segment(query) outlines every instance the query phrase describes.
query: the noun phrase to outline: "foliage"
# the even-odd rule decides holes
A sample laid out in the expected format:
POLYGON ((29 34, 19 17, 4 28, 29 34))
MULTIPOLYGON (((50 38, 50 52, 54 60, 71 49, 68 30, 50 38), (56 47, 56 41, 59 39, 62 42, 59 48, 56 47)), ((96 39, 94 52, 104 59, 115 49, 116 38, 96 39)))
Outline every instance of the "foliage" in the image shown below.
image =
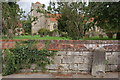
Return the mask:
MULTIPOLYGON (((31 36, 31 35, 17 36, 13 37, 13 39, 14 39, 17 40, 15 39, 19 40, 17 39, 22 40, 26 39, 37 40, 70 40, 72 39, 68 37, 67 34, 64 33, 60 36, 62 37, 53 37, 49 36, 41 37, 38 35, 31 36)), ((93 39, 98 40, 119 40, 114 38, 116 37, 110 38, 102 36, 104 37, 102 38, 98 37, 94 36, 96 37, 83 38, 79 40, 95 40, 93 39)), ((4 37, 1 39, 8 40, 6 39, 8 38, 4 37)))
POLYGON ((94 28, 95 26, 99 27, 105 31, 109 38, 112 38, 114 33, 117 33, 117 37, 115 38, 120 39, 120 30, 119 32, 120 28, 119 26, 120 24, 120 17, 119 19, 120 13, 119 15, 120 9, 117 8, 120 7, 120 1, 118 2, 90 2, 88 6, 85 5, 85 4, 78 2, 70 2, 72 3, 66 2, 58 2, 57 5, 58 6, 57 9, 54 2, 50 2, 50 6, 48 7, 48 11, 51 13, 57 13, 61 14, 61 16, 58 20, 58 29, 64 32, 66 32, 69 34, 67 35, 73 38, 71 39, 78 39, 83 38, 83 37, 85 33, 85 32, 89 30, 89 28, 93 27, 94 28), (88 21, 92 18, 94 18, 94 22, 92 22, 88 21))
POLYGON ((49 11, 51 10, 52 13, 54 9, 54 12, 61 14, 61 16, 58 20, 58 28, 60 31, 67 32, 68 36, 72 38, 73 39, 78 39, 83 38, 83 37, 85 33, 89 28, 89 25, 88 27, 87 22, 89 18, 88 18, 86 13, 84 12, 87 10, 87 6, 86 8, 85 5, 80 2, 76 3, 78 2, 66 3, 68 2, 58 2, 57 6, 58 5, 57 9, 56 7, 55 9, 55 3, 51 5, 52 7, 49 6, 48 9, 50 9, 49 11))
POLYGON ((18 24, 20 20, 22 12, 20 9, 18 4, 15 3, 17 2, 3 2, 2 5, 2 23, 3 29, 2 27, 3 31, 2 29, 3 34, 5 34, 9 37, 11 38, 12 36, 11 35, 13 35, 14 31, 15 28, 19 26, 18 24), (10 28, 12 32, 11 33, 11 34, 9 32, 10 28))
POLYGON ((53 29, 55 30, 49 32, 49 36, 59 36, 61 33, 61 31, 57 29, 53 29))
POLYGON ((5 55, 3 58, 3 75, 7 75, 12 74, 19 71, 21 70, 19 69, 30 68, 30 65, 34 63, 35 64, 40 67, 42 71, 45 71, 46 70, 46 66, 52 63, 53 62, 50 58, 54 56, 56 53, 56 51, 49 51, 45 48, 41 50, 39 50, 36 48, 36 44, 37 42, 33 40, 29 40, 27 41, 17 42, 16 47, 13 49, 9 49, 11 50, 6 49, 4 50, 3 55, 5 55))
POLYGON ((31 26, 32 21, 30 15, 28 15, 26 20, 21 20, 21 21, 23 25, 23 29, 24 29, 26 33, 31 34, 31 30, 32 24, 31 26))
POLYGON ((68 34, 64 32, 59 33, 61 34, 61 37, 64 37, 69 38, 68 34))
POLYGON ((3 61, 3 70, 2 68, 3 75, 8 75, 13 73, 19 68, 15 67, 17 66, 15 63, 15 56, 10 50, 6 49, 7 50, 4 50, 3 56, 4 54, 3 61))
POLYGON ((60 34, 60 30, 56 29, 55 29, 52 31, 50 32, 59 32, 60 34))
MULTIPOLYGON (((120 1, 118 2, 106 2, 102 3, 102 2, 97 3, 93 2, 95 3, 90 3, 89 6, 89 15, 95 19, 94 22, 97 26, 99 26, 107 33, 110 38, 111 35, 112 37, 114 33, 117 33, 117 35, 120 35, 120 31, 119 33, 120 27, 119 28, 120 22, 120 17, 119 19, 120 15, 120 12, 119 14, 120 10, 118 7, 120 7, 120 1)), ((119 36, 116 37, 119 37, 120 38, 119 36)))
MULTIPOLYGON (((38 40, 71 40, 69 38, 63 37, 55 37, 49 36, 41 37, 38 35, 33 35, 35 36, 29 35, 26 35, 22 36, 16 36, 12 38, 16 40, 17 39, 21 39, 19 40, 25 39, 38 40)), ((4 36, 4 37, 1 38, 4 39, 6 40, 10 38, 8 38, 4 36)))
POLYGON ((50 31, 50 30, 43 28, 41 28, 38 32, 42 37, 48 35, 49 35, 50 31))

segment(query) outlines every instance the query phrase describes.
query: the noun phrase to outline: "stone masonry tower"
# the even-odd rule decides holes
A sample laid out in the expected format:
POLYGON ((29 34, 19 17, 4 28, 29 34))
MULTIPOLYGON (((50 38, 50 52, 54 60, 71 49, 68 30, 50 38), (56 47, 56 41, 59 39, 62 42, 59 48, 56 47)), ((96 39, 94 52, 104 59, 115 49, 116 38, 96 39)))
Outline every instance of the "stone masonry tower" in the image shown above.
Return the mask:
POLYGON ((40 11, 44 12, 46 10, 43 8, 43 4, 39 3, 41 2, 35 2, 37 3, 32 3, 32 7, 31 10, 32 8, 31 17, 34 17, 39 18, 37 20, 32 23, 32 29, 31 27, 32 32, 31 30, 32 34, 33 34, 38 32, 41 28, 45 28, 51 30, 49 31, 54 31, 52 30, 57 29, 57 17, 61 15, 59 14, 54 14, 46 13, 46 14, 38 12, 40 11), (53 16, 55 17, 52 17, 53 16))
POLYGON ((46 24, 45 24, 47 20, 46 19, 43 13, 38 12, 39 10, 43 11, 45 10, 41 7, 44 5, 38 2, 34 3, 32 3, 32 8, 30 8, 34 11, 31 12, 31 17, 34 17, 39 18, 37 20, 32 23, 32 29, 31 27, 32 33, 32 34, 37 33, 39 29, 47 27, 46 26, 46 24))

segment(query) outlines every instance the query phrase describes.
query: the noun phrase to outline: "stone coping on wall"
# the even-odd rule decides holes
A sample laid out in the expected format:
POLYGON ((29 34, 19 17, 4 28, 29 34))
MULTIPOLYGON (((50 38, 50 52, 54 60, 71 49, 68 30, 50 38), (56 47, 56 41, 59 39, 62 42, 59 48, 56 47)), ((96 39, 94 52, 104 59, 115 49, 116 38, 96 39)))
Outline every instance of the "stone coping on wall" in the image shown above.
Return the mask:
MULTIPOLYGON (((97 43, 100 47, 104 47, 106 50, 107 51, 120 51, 120 40, 29 40, 30 41, 38 41, 38 43, 36 45, 38 49, 43 49, 45 45, 45 42, 49 42, 48 46, 47 44, 47 49, 50 50, 54 50, 69 51, 88 51, 92 49, 97 43)), ((23 41, 29 41, 27 40, 29 39, 25 39, 23 40, 0 40, 1 45, 0 48, 3 49, 10 48, 14 48, 16 43, 16 42, 23 41)))
MULTIPOLYGON (((120 44, 120 40, 33 40, 36 41, 43 41, 41 42, 47 41, 51 41, 53 43, 72 43, 76 44, 80 43, 89 44, 120 44)), ((11 42, 22 41, 31 40, 29 39, 25 39, 19 40, 21 39, 18 39, 14 40, 0 40, 0 42, 4 42, 4 41, 6 42, 10 41, 11 42)))

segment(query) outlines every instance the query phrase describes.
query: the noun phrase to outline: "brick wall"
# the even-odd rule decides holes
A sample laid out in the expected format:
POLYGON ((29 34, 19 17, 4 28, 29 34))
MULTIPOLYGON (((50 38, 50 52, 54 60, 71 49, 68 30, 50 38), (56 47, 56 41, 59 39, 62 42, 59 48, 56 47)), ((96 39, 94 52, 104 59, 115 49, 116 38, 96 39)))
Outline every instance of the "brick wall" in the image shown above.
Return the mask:
MULTIPOLYGON (((118 40, 37 40, 38 42, 36 45, 38 49, 40 49, 44 48, 46 42, 50 44, 47 45, 47 49, 52 50, 68 51, 89 51, 90 49, 95 47, 97 43, 100 47, 104 47, 106 51, 113 51, 117 52, 115 51, 120 51, 120 41, 118 40)), ((1 40, 0 43, 0 48, 4 49, 7 48, 14 48, 14 47, 16 43, 17 42, 22 40, 1 40)), ((23 41, 25 41, 24 39, 23 41)))
MULTIPOLYGON (((48 66, 47 67, 50 72, 90 72, 91 68, 92 57, 93 53, 92 50, 98 43, 99 47, 104 47, 106 52, 106 62, 105 60, 106 66, 106 71, 119 71, 120 65, 120 57, 119 59, 120 55, 120 41, 118 40, 83 40, 85 41, 81 40, 38 40, 38 43, 36 45, 38 49, 40 49, 44 48, 46 42, 49 43, 47 47, 48 50, 58 50, 58 53, 54 58, 55 63, 48 66)), ((4 40, 0 41, 0 42, 2 46, 1 47, 2 49, 9 48, 14 48, 16 43, 16 41, 22 41, 20 40, 4 40)))

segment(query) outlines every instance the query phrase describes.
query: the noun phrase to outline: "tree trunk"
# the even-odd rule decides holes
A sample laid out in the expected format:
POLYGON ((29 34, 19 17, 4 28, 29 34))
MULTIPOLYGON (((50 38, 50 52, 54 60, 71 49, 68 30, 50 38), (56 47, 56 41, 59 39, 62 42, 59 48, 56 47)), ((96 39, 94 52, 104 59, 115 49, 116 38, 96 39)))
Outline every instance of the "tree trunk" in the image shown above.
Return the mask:
POLYGON ((117 34, 116 39, 120 39, 120 32, 117 32, 117 34))
POLYGON ((96 48, 93 53, 93 57, 92 68, 92 75, 98 77, 103 77, 105 72, 105 52, 104 48, 96 48))

